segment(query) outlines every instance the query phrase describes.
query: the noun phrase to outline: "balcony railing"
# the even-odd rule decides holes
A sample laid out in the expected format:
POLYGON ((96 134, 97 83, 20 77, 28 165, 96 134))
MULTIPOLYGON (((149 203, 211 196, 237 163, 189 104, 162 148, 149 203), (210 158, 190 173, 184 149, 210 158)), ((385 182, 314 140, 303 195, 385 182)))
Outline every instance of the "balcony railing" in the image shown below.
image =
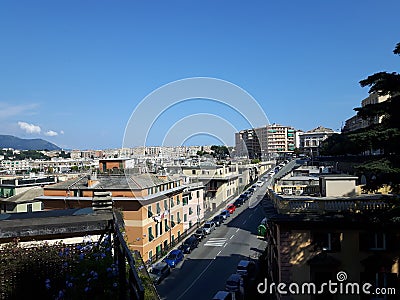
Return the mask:
POLYGON ((375 197, 367 197, 370 195, 361 196, 354 198, 331 199, 327 198, 316 197, 313 200, 312 197, 294 196, 293 197, 280 195, 277 194, 271 190, 267 190, 267 194, 274 204, 280 213, 295 212, 338 212, 343 211, 356 212, 388 209, 390 207, 388 203, 382 199, 378 199, 375 197))

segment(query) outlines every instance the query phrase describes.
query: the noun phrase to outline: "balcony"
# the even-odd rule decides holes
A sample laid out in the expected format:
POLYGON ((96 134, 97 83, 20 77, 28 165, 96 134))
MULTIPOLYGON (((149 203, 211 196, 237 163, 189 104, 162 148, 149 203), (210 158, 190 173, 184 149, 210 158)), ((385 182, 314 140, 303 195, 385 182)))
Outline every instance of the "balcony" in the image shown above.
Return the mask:
POLYGON ((1 247, 0 252, 0 299, 27 299, 31 298, 48 299, 97 299, 101 298, 130 299, 144 299, 144 291, 154 294, 154 300, 159 298, 153 286, 146 283, 149 279, 147 275, 137 268, 141 261, 140 254, 133 255, 126 244, 118 223, 119 217, 110 210, 99 213, 86 213, 82 210, 78 216, 73 214, 77 211, 72 209, 58 212, 43 212, 37 213, 37 217, 21 218, 16 214, 1 222, 2 229, 0 236, 1 247), (67 242, 68 238, 73 236, 83 238, 80 242, 67 242), (64 241, 58 242, 52 240, 62 237, 64 241), (84 236, 92 235, 89 241, 84 236), (93 235, 101 237, 95 239, 93 235))
POLYGON ((390 208, 390 205, 378 195, 363 195, 352 197, 334 198, 336 197, 320 197, 298 196, 290 196, 280 195, 269 189, 267 192, 268 197, 272 200, 279 213, 313 213, 336 212, 355 212, 355 213, 364 211, 385 210, 390 208))

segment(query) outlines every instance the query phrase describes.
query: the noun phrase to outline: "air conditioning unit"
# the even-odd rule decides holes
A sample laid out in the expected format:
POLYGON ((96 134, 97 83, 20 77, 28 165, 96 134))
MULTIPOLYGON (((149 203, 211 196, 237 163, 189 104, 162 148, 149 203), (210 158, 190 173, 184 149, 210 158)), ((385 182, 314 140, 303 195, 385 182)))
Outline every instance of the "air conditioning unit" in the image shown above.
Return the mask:
POLYGON ((295 190, 295 195, 297 195, 298 196, 303 194, 303 190, 295 190))
POLYGON ((286 195, 292 195, 292 189, 283 189, 283 194, 286 195))

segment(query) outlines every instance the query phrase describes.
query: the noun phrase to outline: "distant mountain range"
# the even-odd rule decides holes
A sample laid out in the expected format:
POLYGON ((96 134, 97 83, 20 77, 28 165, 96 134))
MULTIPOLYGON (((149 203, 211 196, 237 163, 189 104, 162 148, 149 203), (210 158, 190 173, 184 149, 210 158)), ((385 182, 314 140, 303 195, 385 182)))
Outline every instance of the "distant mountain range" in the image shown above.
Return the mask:
POLYGON ((61 148, 54 144, 45 140, 41 139, 22 139, 14 136, 8 135, 0 135, 0 149, 3 148, 11 148, 19 150, 61 150, 61 148))

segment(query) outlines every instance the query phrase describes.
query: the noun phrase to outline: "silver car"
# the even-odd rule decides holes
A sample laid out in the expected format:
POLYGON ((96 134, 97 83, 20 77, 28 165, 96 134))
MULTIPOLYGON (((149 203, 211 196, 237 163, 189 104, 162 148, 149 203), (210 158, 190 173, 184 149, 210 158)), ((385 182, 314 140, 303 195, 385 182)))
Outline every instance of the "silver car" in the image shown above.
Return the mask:
POLYGON ((210 234, 214 229, 215 231, 216 226, 214 222, 213 221, 209 221, 204 224, 203 228, 206 234, 210 234))

